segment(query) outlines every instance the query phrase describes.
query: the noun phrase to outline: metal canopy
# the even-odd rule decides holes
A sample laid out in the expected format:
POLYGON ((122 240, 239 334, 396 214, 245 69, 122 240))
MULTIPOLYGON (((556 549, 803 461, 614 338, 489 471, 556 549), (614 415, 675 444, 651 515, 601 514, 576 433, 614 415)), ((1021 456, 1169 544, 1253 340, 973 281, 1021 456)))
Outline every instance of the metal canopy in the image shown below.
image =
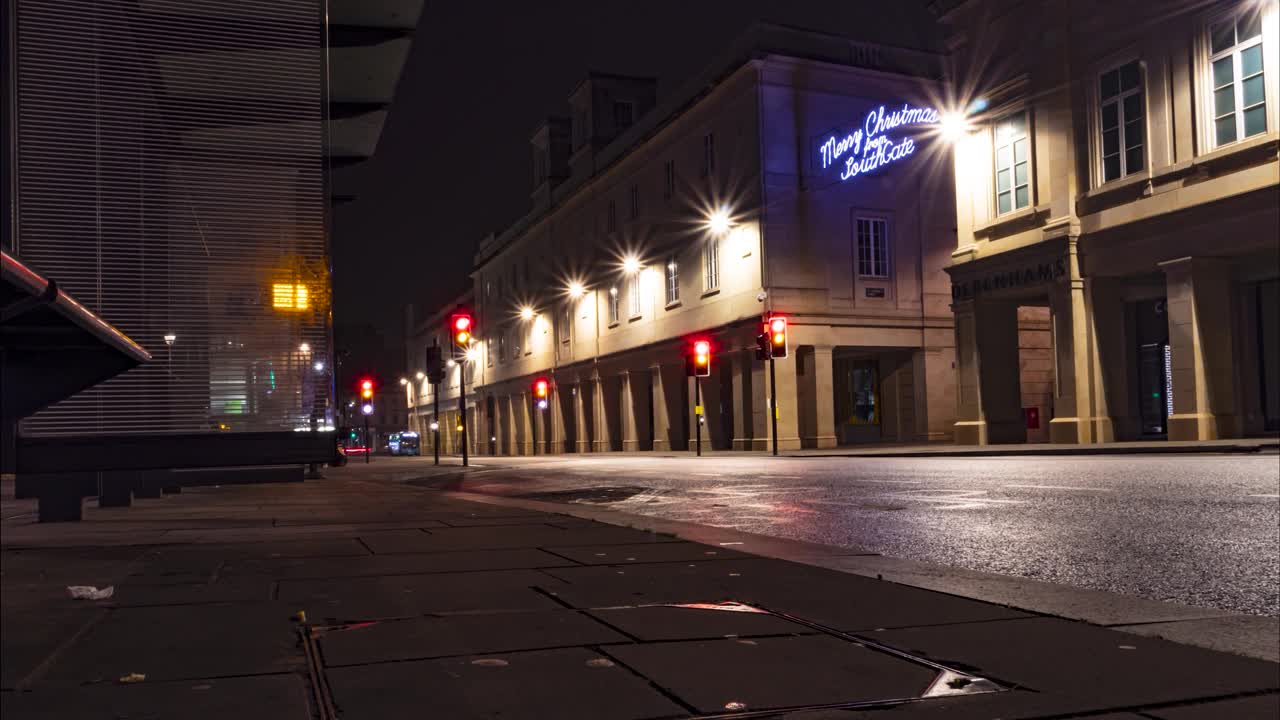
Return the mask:
POLYGON ((0 251, 0 400, 0 413, 8 420, 24 417, 151 359, 147 351, 58 288, 55 283, 42 277, 8 254, 0 251))

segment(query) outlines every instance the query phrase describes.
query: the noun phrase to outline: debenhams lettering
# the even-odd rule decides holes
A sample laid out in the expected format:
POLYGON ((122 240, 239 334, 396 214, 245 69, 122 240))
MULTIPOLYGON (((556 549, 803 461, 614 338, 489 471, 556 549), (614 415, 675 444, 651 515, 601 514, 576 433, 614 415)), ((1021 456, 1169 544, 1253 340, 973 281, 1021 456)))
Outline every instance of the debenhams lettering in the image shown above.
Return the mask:
POLYGON ((1034 267, 992 273, 984 277, 952 283, 952 300, 963 300, 1000 290, 1029 286, 1053 281, 1066 275, 1066 261, 1062 257, 1050 262, 1041 263, 1034 267))

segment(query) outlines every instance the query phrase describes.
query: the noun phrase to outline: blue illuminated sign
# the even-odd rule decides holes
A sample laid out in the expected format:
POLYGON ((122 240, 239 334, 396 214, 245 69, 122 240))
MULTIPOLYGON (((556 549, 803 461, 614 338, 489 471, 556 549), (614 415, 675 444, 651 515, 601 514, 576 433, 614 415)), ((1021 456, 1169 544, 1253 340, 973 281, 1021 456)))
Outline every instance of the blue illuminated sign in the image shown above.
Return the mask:
POLYGON ((936 125, 939 121, 939 113, 936 109, 918 107, 903 103, 902 108, 887 112, 884 106, 880 106, 866 115, 859 128, 842 136, 832 135, 819 145, 821 167, 825 169, 840 164, 840 180, 847 180, 900 160, 914 153, 915 147, 913 138, 896 138, 889 132, 898 128, 917 125, 936 125))

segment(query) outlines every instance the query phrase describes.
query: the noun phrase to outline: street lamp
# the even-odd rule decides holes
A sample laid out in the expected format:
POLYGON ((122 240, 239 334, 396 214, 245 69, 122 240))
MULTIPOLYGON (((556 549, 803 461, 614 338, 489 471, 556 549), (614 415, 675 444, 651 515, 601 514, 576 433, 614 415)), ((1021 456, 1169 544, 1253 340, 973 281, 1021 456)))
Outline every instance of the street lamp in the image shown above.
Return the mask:
POLYGON ((568 287, 568 293, 571 298, 576 299, 581 298, 585 293, 585 287, 580 281, 572 281, 568 287))
POLYGON ((311 349, 309 343, 304 342, 299 345, 299 351, 302 353, 310 353, 311 349))
POLYGON ((452 359, 448 359, 446 363, 446 367, 452 368, 456 366, 456 361, 452 359))
POLYGON ((475 362, 479 357, 479 349, 474 346, 468 348, 465 354, 465 359, 470 362, 475 362))
POLYGON ((723 206, 710 213, 707 220, 707 227, 713 234, 722 235, 730 230, 732 223, 728 211, 723 206))
POLYGON ((408 384, 408 380, 406 378, 402 377, 399 379, 399 383, 403 386, 407 385, 408 384))
POLYGON ((535 313, 532 307, 525 305, 520 310, 520 315, 521 319, 526 320, 531 320, 535 317, 535 313))
POLYGON ((425 373, 419 370, 416 374, 416 379, 420 381, 424 379, 425 377, 425 373))
POLYGON ((944 113, 939 120, 939 128, 942 138, 948 142, 954 143, 962 139, 968 133, 969 125, 966 117, 964 113, 952 111, 944 113))
POLYGON ((322 372, 325 368, 325 363, 322 361, 316 361, 313 366, 316 372, 322 372))
POLYGON ((630 275, 637 273, 644 267, 637 256, 629 255, 623 259, 623 268, 624 272, 630 275))

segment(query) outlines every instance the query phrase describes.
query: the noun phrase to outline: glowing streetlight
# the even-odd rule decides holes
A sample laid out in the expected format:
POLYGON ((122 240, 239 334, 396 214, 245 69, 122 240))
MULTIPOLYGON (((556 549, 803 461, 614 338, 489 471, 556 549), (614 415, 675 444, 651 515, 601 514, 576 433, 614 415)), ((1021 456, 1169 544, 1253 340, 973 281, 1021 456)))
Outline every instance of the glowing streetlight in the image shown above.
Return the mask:
POLYGON ((474 362, 478 360, 480 354, 478 348, 473 346, 467 349, 465 356, 467 361, 474 362))
POLYGON ((633 255, 629 255, 623 259, 623 268, 625 273, 630 274, 634 274, 640 271, 643 267, 639 259, 633 255))
POLYGON ((421 371, 418 371, 415 376, 417 380, 423 380, 425 377, 425 373, 421 371))
POLYGON ((520 317, 524 320, 532 320, 535 315, 534 311, 532 307, 525 305, 520 310, 520 317))
POLYGON ((401 377, 398 382, 403 386, 407 385, 409 381, 405 378, 401 377))
POLYGON ((309 353, 311 350, 309 343, 304 342, 299 345, 299 351, 302 353, 309 353))
POLYGON ((726 209, 721 207, 710 214, 707 220, 707 227, 713 233, 719 235, 728 232, 732 224, 728 213, 726 209))
POLYGON ((322 361, 316 361, 313 366, 316 372, 322 372, 325 368, 325 363, 322 361))
POLYGON ((576 281, 569 283, 568 292, 569 296, 574 299, 581 298, 585 292, 585 287, 581 282, 576 281))
POLYGON ((177 338, 176 334, 169 333, 164 335, 163 339, 167 346, 171 347, 176 342, 177 338))
POLYGON ((446 363, 447 367, 451 368, 455 367, 457 363, 453 359, 449 359, 446 363))
POLYGON ((947 141, 953 143, 958 141, 964 137, 968 133, 969 127, 965 114, 958 112, 947 112, 942 115, 939 120, 939 127, 942 138, 947 141))

